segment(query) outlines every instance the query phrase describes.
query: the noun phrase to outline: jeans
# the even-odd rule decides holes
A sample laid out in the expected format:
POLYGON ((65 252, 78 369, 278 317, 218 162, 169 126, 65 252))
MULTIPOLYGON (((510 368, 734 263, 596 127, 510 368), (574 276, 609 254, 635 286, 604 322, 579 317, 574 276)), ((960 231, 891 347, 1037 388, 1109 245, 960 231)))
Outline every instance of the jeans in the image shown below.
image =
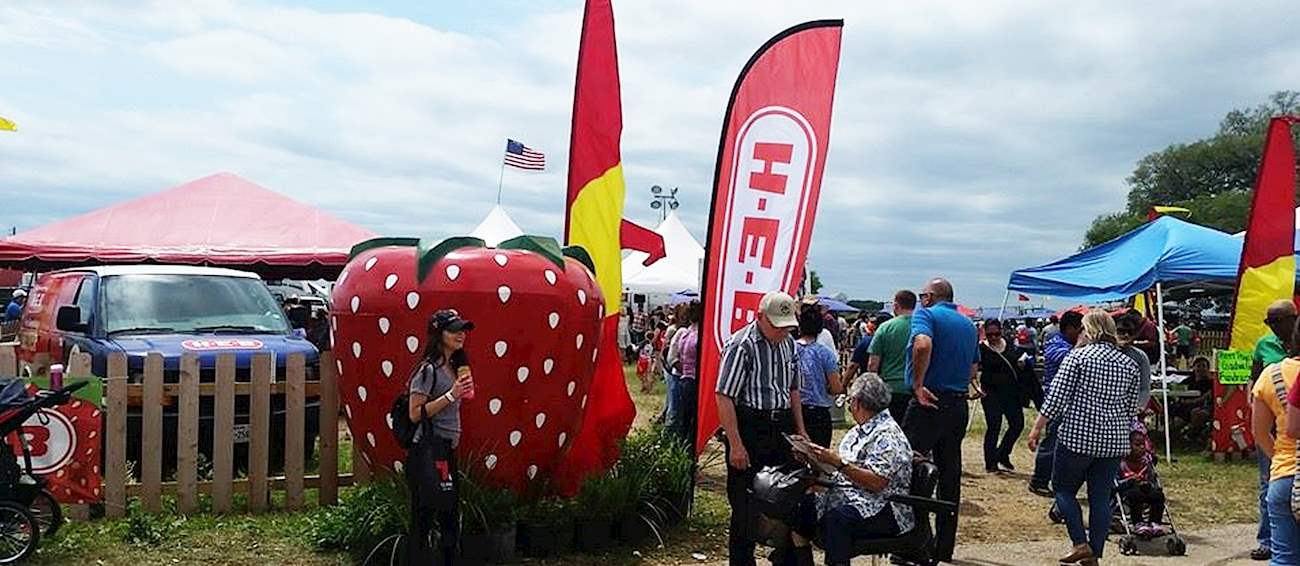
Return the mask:
POLYGON ((1294 477, 1285 477, 1270 482, 1267 495, 1267 505, 1271 538, 1270 543, 1272 554, 1270 564, 1287 566, 1300 565, 1300 526, 1292 513, 1290 502, 1294 477))
POLYGON ((749 458, 749 467, 745 470, 739 470, 729 466, 731 445, 724 443, 727 454, 727 495, 731 510, 728 538, 729 566, 753 566, 756 544, 750 528, 758 513, 751 500, 750 495, 755 474, 764 466, 778 466, 792 461, 788 442, 780 435, 795 433, 792 414, 787 411, 775 416, 771 411, 761 412, 736 406, 738 431, 749 458))
POLYGON ((697 380, 693 378, 678 378, 677 383, 672 395, 672 412, 669 416, 667 429, 680 435, 683 440, 690 442, 695 432, 695 426, 694 417, 697 405, 696 391, 697 387, 697 380))
POLYGON ((666 368, 664 372, 666 385, 666 389, 665 404, 663 412, 663 421, 665 428, 672 428, 674 425, 673 420, 678 414, 676 407, 678 401, 676 391, 678 388, 681 378, 670 370, 666 368))
POLYGON ((1035 457, 1035 466, 1030 483, 1031 487, 1050 489, 1054 464, 1054 457, 1057 445, 1057 432, 1058 426, 1057 421, 1050 421, 1047 426, 1040 440, 1035 457))
MULTIPOLYGON (((969 419, 969 409, 966 392, 935 391, 937 408, 924 407, 913 398, 904 420, 903 429, 913 450, 925 454, 930 454, 939 471, 937 487, 937 498, 960 505, 961 471, 962 467, 961 446, 969 419)), ((936 518, 934 557, 942 561, 951 561, 955 544, 958 514, 936 518)))
POLYGON ((805 428, 811 441, 819 446, 830 447, 832 436, 832 420, 830 408, 802 405, 802 415, 805 428))
POLYGON ((1024 427, 1024 417, 1021 401, 1021 393, 1018 387, 1011 385, 988 386, 981 401, 984 412, 987 428, 984 436, 983 447, 985 469, 996 469, 998 462, 1009 462, 1010 455, 1024 427), (1008 427, 999 444, 999 438, 1004 417, 1008 427))
POLYGON ((910 404, 912 397, 910 392, 896 392, 891 392, 891 399, 889 409, 892 418, 901 425, 906 415, 907 409, 910 404))
POLYGON ((821 534, 822 546, 825 552, 825 564, 834 566, 849 565, 854 553, 854 541, 897 536, 900 530, 894 517, 891 505, 886 505, 878 514, 865 519, 859 511, 848 505, 842 505, 829 508, 819 520, 816 515, 816 501, 813 495, 804 499, 800 507, 800 524, 796 531, 808 538, 812 538, 817 533, 821 534))
POLYGON ((1073 545, 1088 544, 1096 558, 1101 558, 1113 515, 1111 496, 1120 465, 1121 457, 1099 458, 1076 453, 1059 444, 1056 448, 1052 482, 1055 493, 1055 503, 1065 522, 1073 545), (1076 498, 1078 492, 1085 482, 1088 487, 1089 520, 1086 532, 1083 522, 1082 510, 1076 498))
POLYGON ((1263 454, 1258 448, 1256 451, 1259 470, 1259 524, 1257 532, 1257 540, 1260 548, 1270 548, 1271 535, 1268 510, 1266 501, 1268 492, 1271 468, 1271 459, 1263 454))

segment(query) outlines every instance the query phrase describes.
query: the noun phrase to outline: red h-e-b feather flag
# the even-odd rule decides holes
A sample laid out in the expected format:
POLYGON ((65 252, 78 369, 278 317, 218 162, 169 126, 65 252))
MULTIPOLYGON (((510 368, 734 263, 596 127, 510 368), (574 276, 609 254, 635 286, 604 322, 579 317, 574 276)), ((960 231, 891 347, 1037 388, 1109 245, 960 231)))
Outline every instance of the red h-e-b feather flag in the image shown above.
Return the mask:
POLYGON ((829 140, 829 130, 841 40, 842 20, 821 20, 797 25, 773 37, 752 56, 733 88, 721 135, 705 258, 705 278, 701 290, 704 312, 699 340, 697 454, 719 425, 714 392, 722 347, 732 335, 752 321, 763 293, 778 290, 793 294, 800 281, 811 236, 829 140))

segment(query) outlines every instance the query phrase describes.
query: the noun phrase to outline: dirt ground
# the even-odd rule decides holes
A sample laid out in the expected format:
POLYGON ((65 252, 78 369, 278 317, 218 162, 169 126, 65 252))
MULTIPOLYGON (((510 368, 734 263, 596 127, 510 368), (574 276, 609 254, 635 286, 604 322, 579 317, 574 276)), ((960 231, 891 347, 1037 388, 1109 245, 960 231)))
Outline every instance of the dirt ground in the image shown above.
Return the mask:
MULTIPOLYGON (((1068 551, 1064 527, 1050 522, 1047 517, 1051 500, 1031 494, 1026 488, 1033 468, 1033 458, 1022 437, 1012 455, 1015 472, 992 474, 983 472, 981 446, 984 429, 982 413, 976 407, 972 412, 972 423, 963 446, 962 502, 958 538, 958 563, 978 565, 1055 563, 1055 557, 1068 551)), ((1246 463, 1215 464, 1203 455, 1177 455, 1175 464, 1161 463, 1171 512, 1189 547, 1189 555, 1179 558, 1164 557, 1163 548, 1147 548, 1145 555, 1134 557, 1121 557, 1112 539, 1107 563, 1132 564, 1182 563, 1191 564, 1226 564, 1251 563, 1246 555, 1254 546, 1254 466, 1246 463)), ((714 442, 703 461, 712 463, 703 467, 700 488, 723 495, 726 476, 720 449, 714 442)), ((716 543, 696 550, 710 557, 698 563, 708 563, 725 553, 720 537, 710 539, 716 543)), ((674 549, 679 556, 664 563, 689 563, 684 549, 674 549)), ((837 440, 844 432, 842 428, 836 431, 837 440)))

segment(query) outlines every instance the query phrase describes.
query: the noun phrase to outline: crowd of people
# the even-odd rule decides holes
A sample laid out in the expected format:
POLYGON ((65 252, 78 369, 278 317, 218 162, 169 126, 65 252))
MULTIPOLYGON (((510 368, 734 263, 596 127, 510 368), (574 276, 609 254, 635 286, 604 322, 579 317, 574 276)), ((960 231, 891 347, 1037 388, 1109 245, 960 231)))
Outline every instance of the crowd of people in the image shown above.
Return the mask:
MULTIPOLYGON (((1151 321, 1136 311, 1069 311, 1039 327, 1032 321, 973 320, 958 311, 951 282, 935 277, 916 292, 901 290, 894 295, 891 314, 841 321, 813 297, 800 301, 778 291, 764 295, 753 320, 725 342, 714 392, 718 410, 727 469, 727 496, 731 509, 728 546, 730 564, 754 564, 757 542, 776 545, 769 557, 773 564, 812 565, 812 540, 825 549, 826 565, 849 564, 858 542, 907 534, 922 518, 896 497, 910 493, 918 461, 938 468, 933 497, 956 505, 954 512, 937 514, 925 559, 952 561, 961 509, 962 450, 973 402, 979 401, 987 427, 982 441, 984 472, 999 475, 1016 469, 1011 457, 1021 440, 1026 408, 1038 409, 1025 443, 1035 458, 1028 490, 1048 498, 1065 524, 1071 545, 1059 563, 1093 565, 1103 557, 1117 497, 1123 501, 1139 535, 1160 536, 1166 500, 1156 472, 1156 456, 1142 419, 1150 409, 1151 373, 1165 344, 1176 351, 1182 344, 1151 332, 1151 321), (801 465, 815 466, 830 477, 801 497, 779 542, 756 532, 763 507, 755 502, 754 481, 761 471, 801 465), (833 414, 841 406, 849 422, 847 432, 834 444, 833 414), (1087 485, 1087 520, 1078 496, 1087 485), (841 368, 839 351, 842 344, 849 361, 841 368)), ((1253 432, 1260 450, 1260 545, 1251 556, 1278 564, 1300 564, 1300 529, 1292 504, 1300 421, 1300 350, 1295 343, 1296 308, 1284 301, 1270 307, 1265 320, 1272 332, 1255 348, 1253 432)), ((649 392, 659 378, 668 382, 662 425, 688 439, 693 436, 701 305, 693 301, 673 306, 631 307, 620 325, 620 344, 649 392)), ((464 341, 473 324, 451 311, 439 311, 429 323, 429 351, 409 383, 409 419, 424 426, 408 455, 408 470, 442 469, 428 462, 453 462, 459 432, 458 403, 468 391, 464 341)), ((455 484, 409 473, 414 526, 421 533, 446 526, 455 508, 455 484)), ((1187 409, 1170 410, 1201 426, 1209 418, 1198 395, 1187 409)), ((1193 385, 1212 382, 1208 360, 1194 360, 1193 385)), ((414 556, 446 555, 450 548, 410 547, 414 556)), ((900 553, 893 562, 906 564, 921 557, 900 553)), ((436 538, 455 540, 456 532, 449 531, 436 538)))
MULTIPOLYGON (((1168 534, 1163 489, 1155 472, 1156 456, 1143 419, 1152 414, 1152 367, 1158 365, 1162 348, 1169 348, 1169 357, 1193 357, 1191 328, 1177 324, 1163 337, 1152 320, 1136 310, 1068 312, 1045 321, 986 320, 979 323, 958 312, 951 283, 937 277, 916 293, 902 289, 893 298, 892 315, 871 315, 843 325, 842 342, 851 353, 843 370, 817 338, 829 330, 824 310, 775 292, 765 297, 755 320, 726 343, 716 392, 728 465, 728 497, 732 507, 729 553, 731 564, 754 564, 753 505, 749 488, 758 470, 811 458, 834 467, 836 487, 809 499, 789 540, 770 556, 774 564, 811 564, 807 533, 816 531, 826 552, 826 564, 848 564, 855 541, 904 533, 915 521, 910 508, 887 500, 889 493, 905 493, 911 486, 912 457, 927 460, 939 468, 935 498, 961 505, 962 444, 968 428, 970 404, 978 399, 987 425, 982 443, 985 473, 1002 474, 1016 469, 1011 456, 1021 440, 1026 408, 1038 409, 1026 443, 1035 460, 1028 490, 1048 498, 1066 526, 1071 545, 1061 564, 1099 564, 1114 517, 1114 497, 1125 502, 1134 533, 1151 538, 1168 534), (842 396, 852 423, 835 449, 822 411, 837 396, 842 396), (1077 496, 1086 484, 1088 501, 1086 521, 1077 496), (791 451, 795 442, 809 442, 811 451, 791 451)), ((1195 357, 1188 387, 1198 392, 1169 408, 1191 430, 1204 431, 1211 420, 1213 380, 1207 358, 1195 357)), ((1269 506, 1291 487, 1273 482, 1294 476, 1295 444, 1277 421, 1280 462, 1273 456, 1261 506, 1269 506)), ((936 516, 931 559, 952 561, 960 511, 936 516)), ((1283 528, 1262 543, 1264 558, 1289 556, 1277 541, 1296 534, 1283 528)), ((1257 414, 1285 415, 1278 404, 1272 413, 1257 407, 1257 414)), ((1297 359, 1292 372, 1284 377, 1293 381, 1300 366, 1297 359)), ((894 556, 895 563, 908 563, 909 556, 894 556)))

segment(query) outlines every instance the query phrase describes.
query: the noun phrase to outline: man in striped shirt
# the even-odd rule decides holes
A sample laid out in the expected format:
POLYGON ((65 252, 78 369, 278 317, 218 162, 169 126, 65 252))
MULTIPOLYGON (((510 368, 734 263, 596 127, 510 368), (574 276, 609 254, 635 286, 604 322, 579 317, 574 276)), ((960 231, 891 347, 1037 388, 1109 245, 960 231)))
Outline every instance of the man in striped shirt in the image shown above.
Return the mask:
POLYGON ((747 527, 753 523, 758 511, 752 508, 748 493, 756 473, 761 467, 781 465, 791 460, 789 445, 781 433, 807 436, 801 415, 800 380, 794 353, 795 345, 790 331, 798 326, 796 304, 793 298, 782 292, 770 292, 762 298, 755 320, 736 333, 724 347, 715 391, 719 416, 725 435, 724 443, 727 450, 727 495, 732 510, 729 533, 729 564, 750 566, 754 564, 755 542, 747 527))

